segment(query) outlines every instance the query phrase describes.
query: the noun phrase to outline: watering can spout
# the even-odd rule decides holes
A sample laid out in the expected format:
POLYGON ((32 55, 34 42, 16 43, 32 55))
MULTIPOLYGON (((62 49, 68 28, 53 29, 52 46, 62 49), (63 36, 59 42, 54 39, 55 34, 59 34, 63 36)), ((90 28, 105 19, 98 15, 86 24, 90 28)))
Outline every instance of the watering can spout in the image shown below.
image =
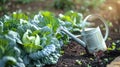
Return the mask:
POLYGON ((71 37, 72 37, 73 41, 74 40, 79 44, 84 47, 86 47, 86 46, 85 42, 84 42, 71 33, 65 29, 64 30, 62 26, 60 29, 62 31, 63 31, 71 37))

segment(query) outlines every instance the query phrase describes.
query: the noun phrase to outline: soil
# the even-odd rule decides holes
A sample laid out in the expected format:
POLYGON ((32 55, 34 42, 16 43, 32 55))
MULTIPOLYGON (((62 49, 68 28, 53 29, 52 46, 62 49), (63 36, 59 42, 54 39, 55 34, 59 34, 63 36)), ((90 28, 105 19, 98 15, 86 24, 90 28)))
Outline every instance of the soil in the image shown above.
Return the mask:
POLYGON ((98 61, 93 55, 87 54, 86 53, 84 49, 85 48, 83 48, 79 45, 74 42, 72 42, 68 45, 70 46, 65 46, 64 45, 63 50, 65 50, 65 52, 63 56, 61 56, 57 64, 53 65, 47 65, 44 67, 106 67, 106 65, 110 63, 115 57, 119 56, 120 51, 114 51, 108 52, 104 52, 104 56, 102 56, 98 61), (78 60, 81 62, 80 64, 75 61, 78 60))
MULTIPOLYGON (((86 53, 85 49, 75 42, 71 40, 72 41, 68 44, 63 46, 62 49, 63 51, 64 49, 64 54, 60 57, 58 63, 54 65, 47 65, 44 67, 106 67, 106 65, 110 63, 112 60, 118 56, 120 56, 120 51, 116 50, 112 51, 105 51, 103 56, 102 56, 98 59, 94 56, 87 53, 86 53)), ((119 14, 120 10, 120 0, 106 0, 106 2, 99 7, 99 10, 92 10, 88 13, 93 14, 98 14, 100 15, 107 20, 109 20, 112 24, 113 25, 109 27, 109 36, 106 42, 107 47, 111 47, 111 45, 113 42, 117 44, 117 48, 119 48, 120 46, 120 12, 119 14)), ((29 12, 35 12, 39 10, 48 10, 56 13, 57 14, 65 12, 62 10, 58 10, 57 8, 57 10, 53 8, 52 7, 53 4, 51 3, 54 1, 48 1, 44 2, 44 1, 39 2, 35 2, 26 4, 22 4, 22 5, 18 3, 15 3, 14 0, 6 4, 8 9, 7 10, 8 13, 11 13, 12 12, 20 9, 21 10, 24 12, 26 11, 29 12)), ((4 15, 7 12, 2 12, 4 11, 0 12, 0 16, 4 15)))

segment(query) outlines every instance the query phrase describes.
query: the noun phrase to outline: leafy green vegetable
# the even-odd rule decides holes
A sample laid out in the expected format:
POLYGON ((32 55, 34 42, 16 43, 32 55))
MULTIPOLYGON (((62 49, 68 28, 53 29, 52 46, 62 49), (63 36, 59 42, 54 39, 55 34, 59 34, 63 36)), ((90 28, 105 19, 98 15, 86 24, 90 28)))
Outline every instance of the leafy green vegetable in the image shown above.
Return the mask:
POLYGON ((5 66, 15 65, 17 62, 15 58, 10 56, 4 56, 0 61, 0 63, 1 67, 7 67, 5 66))
POLYGON ((68 30, 74 29, 75 28, 81 29, 81 23, 83 19, 83 17, 81 13, 75 12, 74 11, 69 11, 69 12, 67 12, 64 15, 61 14, 59 15, 60 16, 60 20, 61 20, 63 26, 65 26, 66 28, 68 28, 68 30), (62 21, 64 21, 63 23, 62 21), (70 29, 69 29, 70 28, 70 29))
POLYGON ((60 56, 61 55, 57 52, 53 52, 55 53, 52 53, 49 55, 45 57, 44 57, 41 59, 43 63, 44 62, 46 64, 56 64, 60 56))
POLYGON ((60 56, 61 46, 64 44, 68 43, 70 39, 64 32, 60 30, 61 25, 62 26, 66 28, 72 32, 76 31, 76 29, 79 30, 81 29, 82 15, 82 14, 72 11, 65 13, 65 15, 62 15, 58 18, 52 13, 48 11, 40 11, 39 13, 35 15, 33 19, 29 18, 26 14, 19 12, 15 12, 11 15, 10 16, 6 15, 0 19, 0 62, 5 56, 9 56, 12 57, 16 60, 16 64, 14 64, 10 66, 17 67, 28 67, 41 66, 41 67, 45 65, 46 64, 53 64, 57 63, 58 60, 60 56))
POLYGON ((55 45, 53 44, 46 46, 44 49, 35 53, 33 53, 29 55, 32 59, 36 60, 44 57, 49 55, 53 52, 55 52, 55 45))
POLYGON ((16 64, 17 63, 17 59, 20 55, 21 52, 20 51, 17 47, 16 45, 17 41, 19 43, 21 42, 17 40, 19 40, 17 36, 16 32, 10 31, 6 34, 2 33, 0 35, 0 65, 4 66, 3 67, 7 66, 11 66, 16 64))
POLYGON ((6 39, 4 38, 6 37, 1 37, 0 35, 0 59, 5 56, 15 56, 13 48, 9 45, 10 42, 6 39))
POLYGON ((38 23, 40 27, 48 26, 52 31, 54 34, 56 32, 59 26, 59 22, 58 21, 56 17, 55 19, 55 16, 50 12, 46 11, 42 12, 44 11, 40 12, 38 13, 40 14, 36 15, 35 19, 38 19, 35 21, 39 21, 39 23, 38 23))
MULTIPOLYGON (((63 14, 59 14, 59 18, 58 19, 60 23, 60 26, 66 28, 67 31, 68 29, 71 33, 75 34, 73 33, 77 34, 75 33, 80 33, 80 29, 82 28, 82 24, 83 18, 82 14, 77 12, 71 11, 66 12, 63 16, 63 14)), ((58 33, 59 35, 59 40, 63 41, 64 44, 67 44, 69 42, 70 36, 69 38, 67 34, 66 36, 66 33, 59 31, 61 32, 58 31, 56 35, 58 39, 58 33)))
POLYGON ((28 29, 24 34, 22 39, 23 43, 23 45, 25 49, 28 53, 36 52, 38 50, 42 50, 42 46, 40 46, 40 38, 38 34, 37 34, 34 36, 30 36, 30 33, 32 33, 32 31, 28 29))
POLYGON ((3 27, 4 31, 12 30, 16 31, 18 26, 20 25, 20 21, 21 19, 28 20, 28 15, 27 17, 24 13, 18 12, 12 12, 14 13, 10 16, 5 15, 2 19, 1 17, 1 22, 3 22, 4 28, 3 27))

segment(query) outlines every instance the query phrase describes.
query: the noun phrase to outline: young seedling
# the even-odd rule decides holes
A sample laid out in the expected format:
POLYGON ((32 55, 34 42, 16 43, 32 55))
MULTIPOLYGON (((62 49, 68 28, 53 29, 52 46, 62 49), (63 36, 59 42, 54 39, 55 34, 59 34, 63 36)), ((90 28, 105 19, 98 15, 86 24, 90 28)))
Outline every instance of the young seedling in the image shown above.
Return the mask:
POLYGON ((79 60, 75 60, 77 64, 82 65, 82 62, 79 60))
POLYGON ((91 58, 89 59, 92 61, 95 59, 91 58))
POLYGON ((116 44, 113 42, 111 46, 112 47, 110 47, 106 49, 110 51, 111 50, 115 50, 116 48, 116 44))
POLYGON ((60 54, 64 55, 62 54, 66 53, 62 50, 60 52, 60 54))

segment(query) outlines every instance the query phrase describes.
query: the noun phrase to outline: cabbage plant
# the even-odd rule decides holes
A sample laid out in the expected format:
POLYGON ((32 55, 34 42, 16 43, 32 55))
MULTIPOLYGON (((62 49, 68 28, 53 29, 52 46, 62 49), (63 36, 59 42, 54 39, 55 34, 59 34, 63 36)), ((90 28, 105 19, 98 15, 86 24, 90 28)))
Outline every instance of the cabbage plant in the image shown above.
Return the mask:
POLYGON ((80 29, 81 28, 80 25, 82 21, 82 14, 73 11, 66 13, 67 14, 61 16, 58 18, 52 13, 48 11, 40 11, 40 12, 33 17, 34 18, 29 18, 26 14, 18 12, 13 12, 13 14, 9 16, 8 15, 2 16, 4 17, 0 19, 0 65, 4 65, 2 66, 5 67, 6 65, 14 67, 42 67, 46 65, 47 64, 56 64, 58 60, 61 55, 60 53, 61 49, 62 46, 68 42, 70 38, 64 32, 60 31, 60 27, 62 26, 68 29, 69 29, 70 26, 68 25, 71 25, 70 31, 74 31, 74 28, 80 29))

